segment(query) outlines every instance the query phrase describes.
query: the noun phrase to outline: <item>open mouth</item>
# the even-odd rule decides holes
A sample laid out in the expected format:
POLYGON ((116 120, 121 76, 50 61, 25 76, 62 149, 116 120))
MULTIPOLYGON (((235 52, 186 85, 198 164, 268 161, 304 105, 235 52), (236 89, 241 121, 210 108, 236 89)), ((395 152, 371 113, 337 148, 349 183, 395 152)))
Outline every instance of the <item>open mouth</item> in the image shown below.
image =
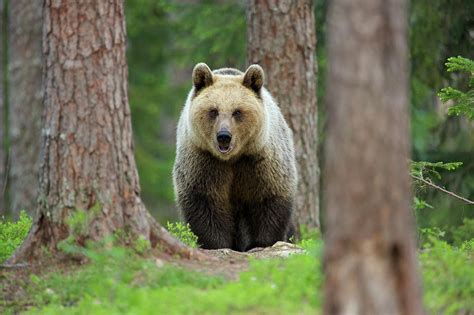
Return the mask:
POLYGON ((217 147, 218 151, 221 153, 225 154, 231 151, 232 150, 232 146, 230 144, 228 145, 218 144, 217 147))

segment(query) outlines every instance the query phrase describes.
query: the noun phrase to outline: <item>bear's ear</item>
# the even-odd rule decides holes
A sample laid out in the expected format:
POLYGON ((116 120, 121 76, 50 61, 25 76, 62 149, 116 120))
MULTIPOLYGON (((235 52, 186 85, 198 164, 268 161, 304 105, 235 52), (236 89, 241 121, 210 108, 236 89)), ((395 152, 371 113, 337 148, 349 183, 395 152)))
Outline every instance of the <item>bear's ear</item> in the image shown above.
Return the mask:
POLYGON ((255 64, 250 66, 249 66, 244 75, 243 81, 243 85, 248 88, 253 89, 251 90, 255 91, 258 95, 263 85, 264 79, 264 74, 263 70, 259 65, 255 64))
POLYGON ((195 92, 197 92, 204 88, 209 86, 213 84, 213 77, 212 72, 208 66, 204 63, 199 63, 194 67, 192 75, 193 83, 193 84, 195 88, 195 92))

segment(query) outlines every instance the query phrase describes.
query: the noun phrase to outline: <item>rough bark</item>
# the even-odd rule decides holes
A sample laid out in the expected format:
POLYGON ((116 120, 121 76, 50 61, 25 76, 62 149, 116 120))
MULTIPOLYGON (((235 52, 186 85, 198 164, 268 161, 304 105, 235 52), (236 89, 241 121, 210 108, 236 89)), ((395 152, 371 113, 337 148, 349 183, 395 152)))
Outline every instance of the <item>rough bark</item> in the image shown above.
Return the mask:
POLYGON ((43 47, 44 57, 44 124, 41 134, 42 138, 40 166, 39 193, 36 219, 27 239, 13 258, 13 262, 41 257, 42 247, 54 251, 61 240, 71 237, 80 245, 86 240, 98 240, 119 230, 124 232, 132 239, 141 236, 150 241, 153 246, 162 245, 164 251, 172 253, 191 254, 186 247, 174 239, 149 215, 140 198, 140 189, 133 151, 132 134, 127 88, 126 39, 123 0, 104 1, 94 0, 83 2, 72 0, 54 1, 46 0, 44 7, 43 47), (83 211, 82 219, 72 224, 69 218, 83 211))
POLYGON ((420 280, 418 273, 414 236, 414 223, 411 206, 411 191, 408 171, 409 147, 407 19, 407 2, 402 0, 335 0, 330 3, 328 20, 329 24, 328 49, 329 63, 327 104, 328 108, 328 125, 326 149, 325 189, 327 198, 326 212, 327 224, 325 260, 326 276, 324 314, 422 314, 420 280))
POLYGON ((295 210, 295 222, 298 226, 302 224, 310 228, 319 227, 319 171, 317 151, 317 116, 316 93, 316 53, 315 22, 313 4, 310 0, 293 1, 287 0, 271 0, 267 1, 249 0, 247 7, 247 59, 249 64, 255 63, 261 65, 265 70, 267 87, 276 99, 290 127, 293 131, 298 174, 299 178, 295 210))
POLYGON ((15 214, 24 209, 31 213, 34 209, 38 184, 38 177, 40 138, 42 107, 42 87, 41 83, 42 75, 42 7, 43 1, 37 0, 15 0, 9 2, 9 64, 8 68, 9 80, 9 121, 10 155, 9 186, 11 211, 15 214))
POLYGON ((4 63, 4 49, 3 45, 4 35, 4 5, 3 0, 0 0, 0 216, 6 213, 5 205, 4 190, 5 167, 6 167, 5 159, 6 155, 5 150, 4 135, 5 121, 4 92, 3 93, 4 86, 4 73, 3 69, 4 63))

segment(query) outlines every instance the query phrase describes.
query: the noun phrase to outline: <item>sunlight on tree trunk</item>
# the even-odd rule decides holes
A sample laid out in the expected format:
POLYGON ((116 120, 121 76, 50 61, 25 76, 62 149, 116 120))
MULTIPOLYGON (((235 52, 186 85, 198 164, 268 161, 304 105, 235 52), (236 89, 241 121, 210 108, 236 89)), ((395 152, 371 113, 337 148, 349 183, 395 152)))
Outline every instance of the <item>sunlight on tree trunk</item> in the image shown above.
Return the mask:
POLYGON ((42 257, 42 247, 54 252, 60 241, 72 236, 80 246, 87 240, 98 240, 120 230, 132 239, 140 237, 150 241, 153 246, 159 245, 165 252, 189 255, 193 252, 172 237, 149 215, 140 198, 140 189, 133 151, 132 133, 127 88, 126 37, 123 0, 106 1, 96 0, 81 4, 73 0, 54 1, 46 0, 44 7, 44 32, 43 36, 44 58, 44 124, 42 132, 39 193, 36 218, 28 237, 11 261, 32 260, 42 257), (79 229, 70 225, 73 216, 81 218, 79 229))
POLYGON ((42 49, 41 45, 42 23, 42 1, 34 0, 15 0, 9 2, 9 20, 8 35, 9 64, 8 68, 9 80, 9 113, 10 161, 9 177, 10 209, 15 216, 20 210, 24 209, 32 214, 35 206, 38 186, 38 177, 42 103, 42 49))
POLYGON ((260 64, 264 68, 266 75, 266 84, 269 90, 275 98, 294 134, 295 149, 299 179, 294 216, 296 225, 305 225, 310 228, 319 227, 319 170, 317 152, 317 116, 316 93, 316 65, 315 52, 316 46, 314 8, 312 1, 307 0, 301 1, 263 1, 249 0, 247 6, 247 62, 260 64))
POLYGON ((324 314, 422 314, 420 276, 418 275, 414 233, 415 228, 411 206, 411 192, 407 161, 410 157, 408 95, 407 1, 335 0, 330 3, 329 14, 329 44, 328 48, 329 64, 327 105, 328 109, 325 180, 327 229, 325 247, 326 284, 324 314))

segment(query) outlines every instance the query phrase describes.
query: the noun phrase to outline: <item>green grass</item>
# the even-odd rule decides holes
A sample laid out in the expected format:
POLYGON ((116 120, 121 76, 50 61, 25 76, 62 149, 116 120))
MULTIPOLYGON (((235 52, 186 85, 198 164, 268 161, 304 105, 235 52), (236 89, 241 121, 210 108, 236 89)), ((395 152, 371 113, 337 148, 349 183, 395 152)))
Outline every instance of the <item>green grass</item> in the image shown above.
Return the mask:
POLYGON ((455 247, 442 240, 433 238, 419 256, 421 262, 424 287, 424 302, 426 307, 435 314, 470 314, 474 313, 474 239, 465 242, 459 247, 455 247))
POLYGON ((27 212, 22 211, 19 218, 16 222, 12 222, 8 221, 3 217, 0 221, 0 263, 4 262, 7 259, 12 255, 14 251, 23 241, 25 239, 32 224, 32 219, 25 213, 27 212))
POLYGON ((191 230, 189 223, 186 224, 182 222, 178 222, 170 223, 172 222, 167 222, 167 226, 166 227, 169 232, 176 238, 178 239, 185 244, 192 248, 196 248, 199 247, 198 242, 198 238, 191 230))
POLYGON ((85 254, 91 259, 91 263, 74 272, 67 274, 54 273, 44 278, 32 276, 32 284, 28 285, 29 300, 37 307, 28 310, 30 314, 71 314, 221 314, 229 313, 286 314, 296 313, 313 314, 320 309, 321 298, 319 294, 322 281, 320 262, 321 241, 308 244, 308 254, 293 256, 287 259, 257 260, 251 261, 249 270, 241 274, 238 281, 230 281, 218 276, 210 276, 170 266, 158 267, 154 260, 144 259, 129 249, 115 247, 107 250, 86 250, 85 254))
MULTIPOLYGON (((323 277, 321 264, 323 243, 317 235, 311 235, 316 239, 308 239, 299 243, 307 249, 307 254, 291 256, 285 259, 252 260, 248 271, 241 273, 238 280, 229 280, 219 276, 212 276, 157 262, 155 258, 147 257, 148 246, 143 246, 143 250, 95 244, 79 251, 89 258, 90 263, 65 272, 57 271, 40 276, 31 275, 29 283, 24 285, 26 294, 12 305, 7 306, 6 313, 13 313, 18 310, 18 305, 34 305, 25 312, 29 314, 241 314, 321 314, 323 277)), ((425 231, 425 241, 419 255, 424 284, 424 303, 431 314, 453 314, 474 312, 474 282, 473 253, 474 239, 455 246, 443 241, 440 231, 425 231)), ((191 236, 183 226, 177 236, 191 236)))

